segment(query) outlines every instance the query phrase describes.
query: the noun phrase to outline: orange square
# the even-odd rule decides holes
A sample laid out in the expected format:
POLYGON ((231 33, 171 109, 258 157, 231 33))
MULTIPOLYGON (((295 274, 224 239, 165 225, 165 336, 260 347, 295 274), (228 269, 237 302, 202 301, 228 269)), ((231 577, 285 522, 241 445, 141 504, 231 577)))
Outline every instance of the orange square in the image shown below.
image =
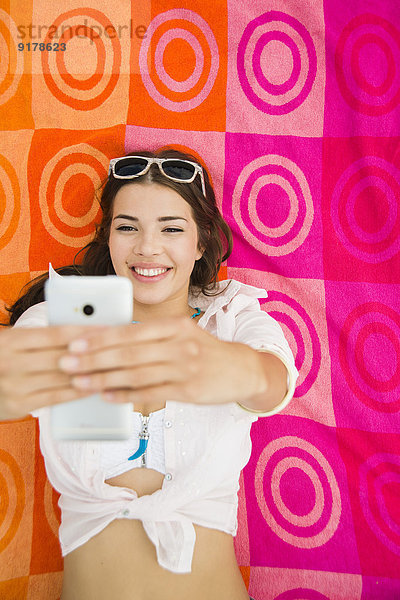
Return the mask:
POLYGON ((0 427, 0 459, 1 493, 2 501, 0 505, 0 580, 4 580, 24 577, 29 575, 32 532, 32 520, 34 489, 35 428, 33 418, 9 422, 1 422, 0 427))
POLYGON ((32 7, 30 2, 23 3, 14 1, 9 3, 7 17, 3 18, 0 15, 0 37, 4 46, 1 50, 2 57, 8 60, 5 76, 3 76, 3 68, 0 86, 0 129, 5 130, 31 129, 34 125, 31 110, 31 53, 25 49, 20 33, 21 28, 28 27, 32 17, 32 7))
POLYGON ((30 234, 30 220, 28 192, 26 173, 29 149, 32 141, 33 131, 3 131, 0 142, 0 274, 6 274, 16 272, 24 272, 28 270, 28 249, 30 234))
POLYGON ((200 0, 187 0, 180 3, 177 9, 174 0, 152 0, 151 11, 152 20, 142 41, 139 53, 132 51, 131 60, 131 75, 129 98, 128 123, 148 127, 173 128, 200 131, 224 131, 226 120, 227 41, 227 15, 225 2, 204 2, 200 0))
POLYGON ((30 573, 35 574, 63 571, 63 564, 61 554, 61 550, 58 538, 58 531, 61 518, 61 514, 58 505, 59 494, 53 489, 48 480, 45 469, 44 460, 39 447, 39 430, 38 423, 36 423, 37 431, 37 438, 35 460, 35 493, 33 519, 32 548, 31 556, 30 573))
POLYGON ((33 137, 28 163, 28 181, 31 206, 31 242, 29 250, 29 266, 32 271, 48 270, 49 260, 55 267, 71 264, 76 253, 92 239, 96 222, 100 221, 101 213, 95 193, 107 176, 109 159, 124 153, 125 126, 117 126, 113 128, 99 130, 92 133, 57 130, 36 131, 33 137))
POLYGON ((62 572, 48 573, 37 575, 33 575, 29 577, 29 585, 26 600, 58 600, 60 597, 62 589, 63 573, 62 572))
POLYGON ((60 0, 56 3, 34 2, 32 18, 33 23, 32 42, 42 44, 43 51, 32 53, 32 112, 36 128, 61 127, 65 129, 84 130, 90 131, 126 122, 128 104, 130 56, 131 41, 122 27, 124 23, 130 23, 131 13, 131 2, 110 3, 106 0, 88 0, 84 5, 76 0, 60 0))
POLYGON ((0 581, 0 598, 6 600, 10 600, 14 599, 19 600, 27 600, 27 596, 28 584, 29 580, 28 577, 20 577, 20 578, 4 581, 0 581))
POLYGON ((7 323, 11 315, 5 310, 5 306, 9 307, 18 299, 21 294, 21 291, 24 285, 30 281, 29 273, 19 273, 11 275, 0 275, 0 323, 7 323))

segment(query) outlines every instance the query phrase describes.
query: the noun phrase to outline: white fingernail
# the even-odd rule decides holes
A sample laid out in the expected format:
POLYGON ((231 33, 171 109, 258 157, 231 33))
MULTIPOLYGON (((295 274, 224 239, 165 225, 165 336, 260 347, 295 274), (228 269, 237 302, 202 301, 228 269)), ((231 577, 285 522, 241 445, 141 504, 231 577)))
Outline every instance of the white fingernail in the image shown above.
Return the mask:
POLYGON ((79 388, 83 388, 85 389, 90 387, 91 385, 91 380, 89 376, 78 376, 80 377, 75 377, 72 379, 73 385, 79 388))
POLYGON ((76 369, 79 365, 79 361, 77 357, 71 356, 63 356, 59 361, 59 366, 62 370, 66 370, 68 371, 76 369))
POLYGON ((86 351, 88 347, 88 342, 84 339, 78 339, 71 342, 70 342, 68 347, 69 351, 74 353, 74 352, 78 353, 86 351))

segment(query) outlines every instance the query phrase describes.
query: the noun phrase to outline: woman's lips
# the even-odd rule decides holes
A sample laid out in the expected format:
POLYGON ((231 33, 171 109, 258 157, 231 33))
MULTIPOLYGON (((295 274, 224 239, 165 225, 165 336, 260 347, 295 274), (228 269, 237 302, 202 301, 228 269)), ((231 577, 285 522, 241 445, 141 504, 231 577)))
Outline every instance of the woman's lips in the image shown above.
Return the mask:
POLYGON ((134 268, 131 268, 131 272, 134 278, 137 280, 141 282, 147 283, 151 283, 159 281, 165 278, 172 269, 170 268, 166 271, 165 272, 158 275, 150 276, 141 275, 134 270, 134 268))

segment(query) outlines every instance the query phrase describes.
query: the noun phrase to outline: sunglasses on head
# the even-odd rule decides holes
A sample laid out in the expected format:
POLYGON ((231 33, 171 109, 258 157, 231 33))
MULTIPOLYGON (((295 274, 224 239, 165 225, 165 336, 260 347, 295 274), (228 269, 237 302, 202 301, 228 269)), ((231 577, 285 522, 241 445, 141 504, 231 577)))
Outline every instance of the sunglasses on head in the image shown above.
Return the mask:
POLYGON ((124 179, 131 179, 139 177, 147 173, 153 163, 157 164, 162 174, 169 179, 176 182, 190 183, 193 182, 197 175, 200 175, 203 194, 205 197, 205 187, 203 169, 199 164, 184 159, 164 158, 159 158, 140 156, 135 155, 126 157, 114 158, 110 162, 108 175, 112 174, 115 178, 124 179))

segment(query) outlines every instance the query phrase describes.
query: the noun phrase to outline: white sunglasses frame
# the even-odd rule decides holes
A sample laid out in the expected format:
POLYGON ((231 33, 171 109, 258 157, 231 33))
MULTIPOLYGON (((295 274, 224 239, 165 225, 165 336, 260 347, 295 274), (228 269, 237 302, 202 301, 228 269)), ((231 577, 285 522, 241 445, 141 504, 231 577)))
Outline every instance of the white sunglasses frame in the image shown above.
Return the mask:
POLYGON ((112 172, 114 178, 121 179, 132 179, 140 177, 146 174, 150 168, 152 164, 157 164, 162 174, 167 178, 173 181, 181 183, 192 183, 195 179, 197 175, 200 175, 203 195, 206 196, 203 168, 199 164, 185 159, 177 158, 160 158, 137 155, 133 155, 131 156, 126 156, 115 158, 110 160, 108 175, 109 177, 112 172), (117 175, 115 172, 115 166, 119 160, 134 158, 136 158, 149 161, 148 163, 141 172, 135 175, 117 175), (189 179, 183 179, 175 178, 165 173, 165 172, 162 166, 165 162, 173 162, 179 161, 183 163, 189 164, 194 167, 194 175, 189 179))

